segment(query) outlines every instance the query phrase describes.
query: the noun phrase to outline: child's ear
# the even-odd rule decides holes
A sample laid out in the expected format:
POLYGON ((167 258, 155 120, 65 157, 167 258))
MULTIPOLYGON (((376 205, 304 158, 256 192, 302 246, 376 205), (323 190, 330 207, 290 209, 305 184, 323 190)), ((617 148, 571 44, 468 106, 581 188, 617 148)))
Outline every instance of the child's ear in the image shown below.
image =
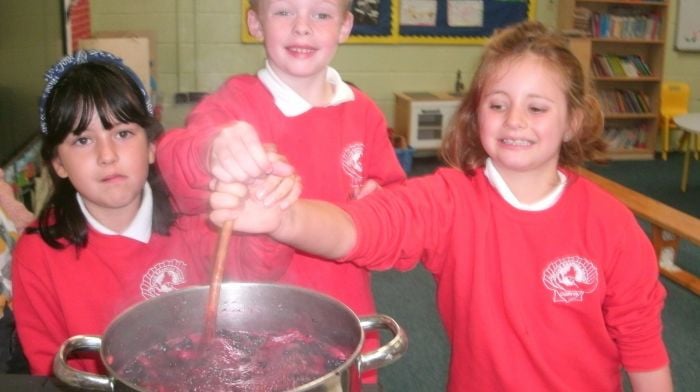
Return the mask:
POLYGON ((573 139, 580 131, 582 126, 583 120, 583 111, 579 109, 572 111, 569 128, 564 135, 564 141, 567 142, 573 139))
POLYGON ((249 34, 260 41, 264 40, 263 28, 261 23, 255 11, 250 8, 247 12, 247 23, 249 34))
POLYGON ((64 167, 60 158, 59 157, 55 157, 51 162, 52 165, 56 173, 59 177, 64 178, 64 179, 68 177, 68 174, 64 167))
POLYGON ((352 13, 348 11, 346 14, 345 18, 341 27, 338 43, 342 43, 346 41, 350 35, 353 25, 354 21, 354 17, 352 13))
POLYGON ((155 162, 156 152, 156 148, 155 143, 149 143, 148 150, 148 160, 149 164, 153 164, 155 162))

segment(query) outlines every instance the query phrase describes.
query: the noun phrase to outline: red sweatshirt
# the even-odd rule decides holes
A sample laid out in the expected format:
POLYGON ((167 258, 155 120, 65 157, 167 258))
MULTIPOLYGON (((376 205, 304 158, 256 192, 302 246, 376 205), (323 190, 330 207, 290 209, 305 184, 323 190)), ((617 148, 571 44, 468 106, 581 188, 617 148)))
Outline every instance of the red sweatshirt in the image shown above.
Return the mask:
MULTIPOLYGON (((211 140, 219 130, 220 124, 229 124, 236 120, 245 120, 256 129, 263 143, 274 143, 301 176, 303 183, 303 197, 339 202, 348 201, 354 187, 371 178, 384 185, 405 179, 387 134, 387 127, 382 114, 373 102, 359 90, 353 89, 356 99, 336 105, 312 109, 300 115, 287 117, 276 107, 272 95, 256 76, 237 76, 230 79, 216 92, 204 99, 187 118, 187 129, 171 130, 164 135, 157 148, 158 163, 181 211, 192 213, 206 211, 207 205, 209 176, 204 169, 211 140)), ((288 263, 271 262, 269 258, 262 257, 256 265, 228 265, 226 270, 239 279, 270 280, 299 285, 331 295, 343 302, 360 315, 375 313, 369 271, 351 264, 331 263, 303 253, 295 252, 288 263)), ((271 255, 286 247, 270 244, 271 255)))
MULTIPOLYGON (((23 234, 18 243, 13 257, 13 305, 20 339, 33 374, 47 375, 52 373, 52 361, 60 346, 67 338, 80 334, 102 335, 109 323, 122 311, 134 304, 170 291, 194 285, 209 284, 209 273, 215 249, 216 233, 207 227, 203 218, 184 217, 172 228, 169 237, 152 233, 148 244, 124 237, 105 235, 90 229, 88 235, 88 245, 77 254, 74 245, 60 251, 47 246, 38 234, 23 234)), ((233 237, 228 258, 249 257, 257 259, 254 246, 245 247, 240 238, 233 237)), ((92 360, 75 361, 72 365, 91 372, 101 371, 101 367, 92 360)))
POLYGON ((420 260, 435 277, 437 284, 437 305, 452 347, 448 387, 449 391, 621 391, 620 366, 632 372, 662 368, 669 361, 662 338, 661 312, 666 293, 658 278, 658 268, 653 247, 631 212, 620 203, 587 180, 569 172, 567 188, 553 207, 537 212, 517 210, 507 203, 491 185, 481 169, 471 178, 454 169, 442 169, 433 175, 409 180, 406 185, 388 188, 345 207, 357 225, 358 243, 347 259, 372 269, 411 269, 420 260))

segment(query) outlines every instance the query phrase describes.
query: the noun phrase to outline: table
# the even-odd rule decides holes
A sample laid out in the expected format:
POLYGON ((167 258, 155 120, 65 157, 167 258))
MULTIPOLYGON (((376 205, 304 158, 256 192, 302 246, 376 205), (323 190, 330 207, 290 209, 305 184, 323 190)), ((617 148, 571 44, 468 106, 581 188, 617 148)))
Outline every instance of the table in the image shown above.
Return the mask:
POLYGON ((23 392, 78 392, 79 389, 70 387, 64 384, 52 377, 33 376, 22 374, 0 374, 0 390, 4 391, 23 392))
POLYGON ((691 148, 697 146, 697 138, 700 133, 700 113, 689 113, 679 116, 675 116, 673 120, 683 131, 682 141, 684 139, 685 151, 682 176, 681 181, 681 191, 685 192, 687 187, 691 148))

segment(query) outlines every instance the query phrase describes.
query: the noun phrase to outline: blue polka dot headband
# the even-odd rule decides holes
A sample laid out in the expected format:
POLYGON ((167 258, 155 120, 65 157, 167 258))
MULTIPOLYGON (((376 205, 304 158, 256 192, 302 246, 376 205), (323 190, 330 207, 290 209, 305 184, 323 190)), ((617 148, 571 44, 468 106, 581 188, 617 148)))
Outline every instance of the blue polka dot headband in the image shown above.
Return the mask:
POLYGON ((45 73, 44 78, 46 82, 41 99, 39 108, 41 132, 48 135, 48 128, 46 122, 46 102, 53 89, 67 71, 77 65, 92 62, 99 62, 108 63, 116 66, 133 80, 139 88, 145 100, 148 113, 152 116, 154 115, 153 107, 150 98, 138 76, 125 64, 122 59, 108 52, 93 49, 79 51, 72 55, 66 56, 54 65, 45 73))

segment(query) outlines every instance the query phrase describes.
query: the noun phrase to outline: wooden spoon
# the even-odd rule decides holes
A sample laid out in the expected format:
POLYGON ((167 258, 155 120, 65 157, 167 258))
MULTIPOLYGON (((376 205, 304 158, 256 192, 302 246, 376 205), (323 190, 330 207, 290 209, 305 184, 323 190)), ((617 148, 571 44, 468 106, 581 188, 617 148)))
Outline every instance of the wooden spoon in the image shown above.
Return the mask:
POLYGON ((212 272, 206 313, 205 328, 202 342, 204 347, 214 337, 216 330, 216 324, 220 294, 225 261, 229 243, 233 228, 233 221, 230 220, 225 222, 220 230, 216 250, 214 267, 212 272))

